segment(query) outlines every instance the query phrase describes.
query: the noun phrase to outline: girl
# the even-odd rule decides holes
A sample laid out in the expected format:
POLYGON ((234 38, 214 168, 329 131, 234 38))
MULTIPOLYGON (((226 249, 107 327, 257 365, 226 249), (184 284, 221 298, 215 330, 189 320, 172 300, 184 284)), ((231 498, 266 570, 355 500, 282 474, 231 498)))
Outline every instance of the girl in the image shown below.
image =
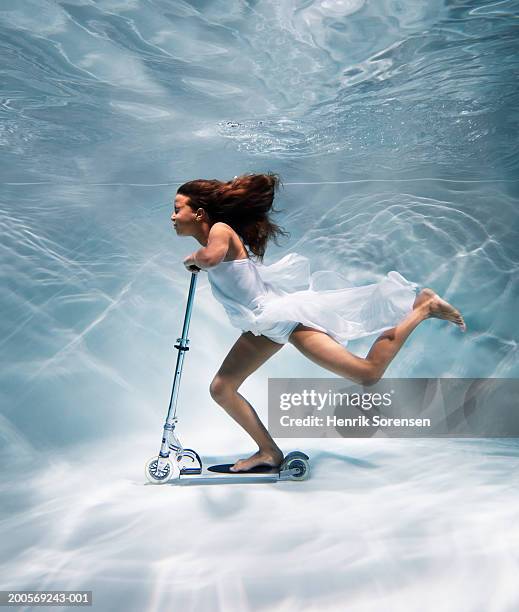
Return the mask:
POLYGON ((266 429, 252 406, 238 391, 244 380, 289 342, 312 361, 336 374, 365 385, 376 384, 413 330, 424 320, 433 317, 453 322, 465 331, 466 327, 461 314, 432 290, 425 287, 416 297, 416 286, 394 270, 378 283, 356 287, 336 288, 344 279, 330 270, 310 274, 308 258, 291 252, 273 265, 262 264, 267 242, 287 233, 270 219, 275 191, 279 184, 278 174, 246 174, 227 182, 200 179, 185 183, 178 189, 171 218, 178 236, 193 236, 203 246, 183 260, 185 267, 192 272, 207 271, 213 295, 224 307, 232 325, 243 332, 229 352, 210 385, 211 396, 245 429, 258 445, 259 450, 249 458, 238 460, 230 470, 237 472, 247 471, 256 466, 275 467, 283 461, 283 454, 266 429), (346 341, 381 332, 364 359, 345 349, 346 341))

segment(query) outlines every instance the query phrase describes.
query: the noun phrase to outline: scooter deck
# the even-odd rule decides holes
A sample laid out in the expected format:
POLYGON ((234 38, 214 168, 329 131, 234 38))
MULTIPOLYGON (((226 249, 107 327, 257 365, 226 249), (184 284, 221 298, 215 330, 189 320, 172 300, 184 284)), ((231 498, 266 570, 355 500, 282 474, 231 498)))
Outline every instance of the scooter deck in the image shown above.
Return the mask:
POLYGON ((287 455, 281 465, 273 468, 265 465, 261 466, 257 466, 247 471, 237 472, 231 472, 229 468, 234 464, 225 464, 213 465, 207 468, 202 468, 196 473, 197 470, 188 469, 181 472, 177 481, 180 484, 186 484, 198 482, 205 484, 227 483, 232 482, 236 483, 257 482, 268 482, 273 483, 288 480, 294 480, 293 476, 298 473, 298 468, 294 469, 290 464, 290 460, 297 456, 305 460, 309 460, 308 456, 300 451, 293 451, 287 455))
MULTIPOLYGON (((268 472, 241 472, 237 473, 231 472, 222 472, 210 471, 204 468, 200 473, 180 473, 179 478, 175 482, 182 485, 193 484, 197 483, 202 484, 233 483, 264 482, 274 483, 285 479, 280 474, 279 470, 268 472)), ((213 467, 221 467, 219 466, 210 466, 213 467)))
POLYGON ((249 474, 279 474, 280 470, 280 467, 275 467, 264 465, 256 466, 248 470, 240 472, 235 472, 230 470, 233 464, 221 464, 219 465, 215 465, 208 467, 208 470, 215 473, 223 473, 232 475, 249 474))

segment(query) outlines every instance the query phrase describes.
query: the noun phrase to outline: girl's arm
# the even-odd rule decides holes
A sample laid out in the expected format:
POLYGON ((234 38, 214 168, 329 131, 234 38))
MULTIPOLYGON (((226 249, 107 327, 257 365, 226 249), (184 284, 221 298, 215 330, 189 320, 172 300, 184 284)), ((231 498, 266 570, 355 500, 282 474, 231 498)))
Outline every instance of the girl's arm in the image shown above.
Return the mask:
POLYGON ((220 223, 215 223, 211 228, 209 233, 207 245, 201 248, 191 255, 194 265, 201 269, 207 269, 218 265, 225 257, 229 249, 231 233, 225 225, 220 223))

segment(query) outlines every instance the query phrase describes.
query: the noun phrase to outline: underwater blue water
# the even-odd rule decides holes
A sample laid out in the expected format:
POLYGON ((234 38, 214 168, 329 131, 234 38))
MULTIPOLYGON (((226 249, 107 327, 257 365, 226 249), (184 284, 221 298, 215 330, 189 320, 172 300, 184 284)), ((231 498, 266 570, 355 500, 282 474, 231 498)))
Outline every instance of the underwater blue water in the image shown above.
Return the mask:
MULTIPOLYGON (((155 452, 166 410, 189 279, 181 260, 200 245, 174 235, 170 224, 171 203, 179 184, 198 177, 228 180, 239 173, 275 171, 285 183, 276 196, 277 220, 292 236, 267 250, 266 264, 293 250, 309 256, 313 270, 336 269, 353 283, 373 282, 392 269, 441 294, 463 312, 468 328, 466 335, 444 321, 428 320, 414 332, 385 375, 397 377, 518 377, 519 154, 519 2, 388 0, 185 1, 181 0, 3 0, 0 6, 1 89, 0 110, 0 163, 1 285, 0 454, 3 461, 2 490, 10 500, 5 513, 22 512, 34 498, 18 490, 18 471, 28 464, 49 472, 38 484, 54 500, 52 470, 75 457, 88 457, 90 443, 106 449, 150 439, 149 456, 155 452)), ((209 382, 240 332, 230 326, 201 273, 191 327, 191 344, 181 384, 182 427, 214 452, 247 452, 251 445, 209 397, 209 382)), ((287 346, 243 385, 249 400, 265 415, 267 377, 332 376, 287 346)), ((38 584, 47 558, 42 554, 40 565, 21 582, 38 584)), ((508 466, 503 462, 491 483, 505 487, 508 466)), ((1 529, 5 537, 24 526, 7 517, 1 529)), ((411 443, 396 454, 401 465, 414 456, 411 443)), ((362 356, 370 349, 365 339, 348 347, 362 356)), ((317 591, 306 599, 329 610, 317 591)), ((493 609, 506 611, 512 599, 505 599, 493 609)), ((517 446, 510 444, 511 457, 517 459, 517 446)), ((232 609, 223 597, 220 609, 232 609)), ((117 474, 117 459, 109 462, 117 474)))

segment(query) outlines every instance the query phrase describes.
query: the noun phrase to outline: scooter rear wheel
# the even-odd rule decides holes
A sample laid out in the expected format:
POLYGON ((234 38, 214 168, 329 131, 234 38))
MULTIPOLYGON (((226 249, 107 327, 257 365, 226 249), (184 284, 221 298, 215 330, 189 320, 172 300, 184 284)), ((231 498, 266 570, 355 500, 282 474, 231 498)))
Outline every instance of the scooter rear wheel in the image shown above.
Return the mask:
POLYGON ((306 480, 309 476, 310 472, 309 465, 308 461, 304 459, 299 457, 289 459, 287 463, 287 469, 293 469, 298 471, 294 474, 292 474, 290 478, 293 480, 306 480))

